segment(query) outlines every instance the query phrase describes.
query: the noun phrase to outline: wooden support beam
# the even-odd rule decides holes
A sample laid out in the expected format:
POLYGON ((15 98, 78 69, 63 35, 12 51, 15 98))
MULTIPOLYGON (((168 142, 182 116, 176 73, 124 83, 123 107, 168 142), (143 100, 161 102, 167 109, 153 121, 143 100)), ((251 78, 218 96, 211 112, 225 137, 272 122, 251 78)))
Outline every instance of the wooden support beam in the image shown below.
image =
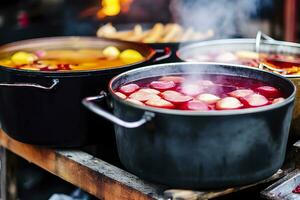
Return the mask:
POLYGON ((284 35, 284 39, 287 41, 295 42, 297 39, 297 0, 285 0, 284 11, 284 26, 285 30, 284 35))
POLYGON ((17 162, 16 155, 8 151, 4 148, 0 146, 0 200, 16 200, 17 198, 17 179, 16 174, 17 162))
POLYGON ((6 196, 7 187, 5 186, 7 185, 6 182, 7 182, 6 179, 6 152, 5 148, 0 147, 0 200, 5 200, 7 199, 6 196))

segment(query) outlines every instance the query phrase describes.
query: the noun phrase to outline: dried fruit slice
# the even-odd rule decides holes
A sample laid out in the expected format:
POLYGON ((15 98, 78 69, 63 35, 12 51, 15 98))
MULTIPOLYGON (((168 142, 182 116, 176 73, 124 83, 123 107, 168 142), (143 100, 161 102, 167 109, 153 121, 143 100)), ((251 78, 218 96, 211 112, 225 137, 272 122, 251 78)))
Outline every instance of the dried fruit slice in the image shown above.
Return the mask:
POLYGON ((213 104, 220 100, 221 98, 215 95, 207 93, 203 93, 196 97, 196 99, 201 101, 207 104, 213 104))
POLYGON ((182 109, 186 110, 190 110, 205 111, 209 110, 209 109, 208 105, 200 101, 195 100, 191 100, 193 101, 190 101, 186 103, 182 106, 182 109))
POLYGON ((256 88, 255 91, 264 96, 268 98, 275 98, 280 97, 280 93, 279 90, 271 86, 263 86, 256 88))
POLYGON ((175 83, 181 83, 185 81, 185 78, 180 76, 166 76, 162 77, 158 80, 161 81, 173 81, 175 83))
POLYGON ((158 90, 163 91, 171 89, 175 87, 177 85, 172 81, 153 81, 150 83, 150 87, 158 90))
POLYGON ((267 98, 266 97, 259 94, 251 94, 253 95, 249 95, 241 99, 241 100, 244 104, 245 106, 250 107, 257 107, 267 105, 269 102, 267 98))
POLYGON ((120 87, 119 91, 124 94, 128 95, 134 92, 140 88, 137 84, 133 84, 132 82, 132 84, 128 84, 120 87))
POLYGON ((143 102, 147 101, 151 99, 161 99, 161 97, 153 93, 146 92, 144 91, 139 91, 141 90, 138 91, 133 93, 128 97, 131 99, 133 99, 143 102))
POLYGON ((189 96, 185 96, 178 92, 169 90, 164 92, 161 95, 164 99, 172 103, 176 104, 180 104, 185 103, 192 100, 193 98, 189 96))
POLYGON ((272 104, 280 103, 284 101, 285 99, 281 97, 279 98, 277 98, 272 101, 272 104))
POLYGON ((175 107, 174 104, 171 103, 163 99, 151 99, 145 102, 145 104, 149 106, 161 108, 166 108, 171 109, 175 107))
POLYGON ((239 90, 235 90, 227 94, 229 95, 229 96, 238 98, 242 98, 249 95, 254 94, 254 91, 249 89, 237 89, 239 90))
POLYGON ((141 91, 155 94, 160 94, 160 91, 154 89, 148 88, 143 88, 138 91, 141 91))
POLYGON ((242 107, 243 107, 243 105, 237 98, 233 97, 226 97, 220 100, 216 103, 216 109, 219 110, 227 110, 238 109, 242 107))
POLYGON ((201 85, 190 83, 186 84, 183 84, 181 90, 182 93, 189 96, 196 96, 203 92, 203 87, 199 86, 201 85))
POLYGON ((116 95, 122 99, 126 99, 127 98, 126 95, 122 94, 124 93, 119 92, 115 92, 116 95))
POLYGON ((178 96, 182 95, 182 94, 176 91, 172 90, 167 90, 163 92, 162 91, 161 96, 164 98, 168 96, 178 96))
POLYGON ((137 100, 133 99, 127 99, 126 101, 134 103, 139 105, 143 105, 145 104, 137 100))
POLYGON ((198 84, 202 86, 207 86, 205 87, 210 86, 216 85, 211 81, 209 80, 201 80, 197 82, 199 83, 198 84))

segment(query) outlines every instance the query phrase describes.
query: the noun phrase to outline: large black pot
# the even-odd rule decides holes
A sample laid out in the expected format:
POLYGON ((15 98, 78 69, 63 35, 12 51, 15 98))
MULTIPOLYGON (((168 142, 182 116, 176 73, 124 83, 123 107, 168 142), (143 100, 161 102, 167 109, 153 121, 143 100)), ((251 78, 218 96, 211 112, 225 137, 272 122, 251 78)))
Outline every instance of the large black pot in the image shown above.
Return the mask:
POLYGON ((295 87, 290 81, 283 77, 256 69, 238 66, 211 64, 187 63, 155 65, 129 71, 119 75, 112 79, 109 85, 109 91, 113 98, 114 116, 96 105, 94 101, 104 99, 105 95, 90 97, 83 100, 84 105, 97 114, 115 123, 115 132, 120 160, 128 170, 143 178, 175 187, 211 189, 252 183, 270 176, 280 168, 284 160, 295 95, 295 87), (284 102, 257 108, 235 110, 229 111, 212 111, 204 112, 161 109, 137 105, 123 100, 114 94, 113 90, 126 83, 143 78, 162 75, 162 70, 164 75, 185 73, 220 74, 233 75, 260 80, 274 84, 285 92, 288 97, 284 102))
POLYGON ((106 134, 113 130, 112 125, 105 120, 99 121, 94 114, 89 113, 82 107, 81 102, 82 98, 88 95, 96 95, 100 87, 104 89, 112 77, 126 70, 146 65, 155 62, 167 56, 168 51, 160 54, 156 53, 155 50, 146 45, 139 45, 132 43, 101 39, 89 37, 55 37, 21 41, 2 46, 0 48, 0 55, 4 55, 13 52, 22 50, 43 49, 97 48, 101 49, 109 45, 113 45, 121 49, 131 48, 139 51, 146 59, 142 62, 111 69, 85 71, 51 72, 42 72, 22 70, 0 66, 0 119, 3 130, 10 136, 22 142, 40 145, 67 147, 79 146, 93 143, 99 143, 109 146, 114 139, 111 134, 106 134))

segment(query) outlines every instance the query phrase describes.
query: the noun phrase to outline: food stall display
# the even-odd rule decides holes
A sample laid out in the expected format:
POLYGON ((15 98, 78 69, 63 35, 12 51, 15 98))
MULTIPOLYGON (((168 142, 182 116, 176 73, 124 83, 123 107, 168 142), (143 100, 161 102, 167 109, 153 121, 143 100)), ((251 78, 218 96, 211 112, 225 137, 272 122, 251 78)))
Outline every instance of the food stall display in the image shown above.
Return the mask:
POLYGON ((209 39, 213 37, 215 33, 211 29, 204 32, 200 32, 195 30, 191 27, 187 28, 183 27, 179 24, 173 23, 166 24, 158 23, 155 24, 149 28, 145 28, 140 24, 134 25, 132 29, 122 30, 118 30, 115 26, 110 23, 102 26, 97 30, 97 36, 105 38, 123 40, 128 41, 148 43, 164 43, 179 42, 196 41, 209 39))
MULTIPOLYGON (((286 199, 288 190, 289 199, 299 199, 300 189, 300 175, 299 142, 290 147, 300 136, 300 44, 276 40, 258 31, 256 38, 251 38, 258 19, 257 13, 264 11, 263 19, 272 13, 265 9, 273 3, 255 3, 247 1, 229 1, 225 4, 208 1, 191 2, 178 0, 158 1, 143 1, 125 0, 101 1, 95 6, 93 2, 76 0, 66 10, 67 0, 44 1, 49 3, 42 6, 43 11, 52 10, 52 15, 63 19, 63 25, 54 25, 60 29, 53 29, 51 24, 35 27, 44 34, 34 36, 24 34, 44 13, 31 13, 23 4, 18 5, 17 28, 20 33, 17 38, 33 38, 0 45, 0 199, 3 199, 3 171, 10 171, 2 162, 7 162, 5 148, 50 172, 85 190, 100 199, 131 199, 135 200, 166 199, 210 199, 265 183, 273 182, 288 174, 284 179, 262 192, 262 196, 274 200, 286 199), (48 32, 47 28, 57 33, 38 38, 48 32), (60 14, 55 13, 55 5, 60 5, 60 14), (283 182, 288 183, 289 187, 281 187, 283 182), (86 8, 78 8, 80 3, 86 8)), ((292 31, 292 37, 285 37, 295 40, 295 26, 288 24, 292 31)), ((0 28, 8 25, 0 13, 0 28)), ((279 27, 269 27, 269 33, 274 34, 279 27)), ((3 40, 14 37, 7 31, 3 40)), ((297 5, 293 0, 286 0, 288 5, 297 5)), ((259 28, 266 29, 261 22, 259 28)))

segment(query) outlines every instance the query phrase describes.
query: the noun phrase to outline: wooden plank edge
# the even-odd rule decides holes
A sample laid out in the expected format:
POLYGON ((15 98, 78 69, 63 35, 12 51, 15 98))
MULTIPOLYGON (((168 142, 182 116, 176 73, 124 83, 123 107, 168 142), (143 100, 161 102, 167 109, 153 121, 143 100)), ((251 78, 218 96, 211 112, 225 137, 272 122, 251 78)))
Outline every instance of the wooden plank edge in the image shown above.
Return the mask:
POLYGON ((22 143, 15 140, 6 135, 1 129, 0 132, 0 145, 28 161, 33 163, 47 171, 79 187, 98 198, 103 199, 128 199, 137 200, 160 199, 160 194, 164 189, 141 180, 137 177, 123 170, 109 164, 86 153, 78 151, 65 151, 61 150, 57 151, 50 149, 27 144, 22 143))
POLYGON ((229 188, 223 190, 209 191, 202 191, 182 190, 178 189, 166 190, 164 193, 164 198, 186 200, 184 199, 193 200, 204 200, 211 199, 223 196, 231 193, 236 192, 243 190, 266 183, 276 180, 284 176, 286 172, 280 169, 275 173, 275 174, 270 177, 266 179, 253 184, 248 185, 239 187, 229 188))

